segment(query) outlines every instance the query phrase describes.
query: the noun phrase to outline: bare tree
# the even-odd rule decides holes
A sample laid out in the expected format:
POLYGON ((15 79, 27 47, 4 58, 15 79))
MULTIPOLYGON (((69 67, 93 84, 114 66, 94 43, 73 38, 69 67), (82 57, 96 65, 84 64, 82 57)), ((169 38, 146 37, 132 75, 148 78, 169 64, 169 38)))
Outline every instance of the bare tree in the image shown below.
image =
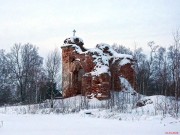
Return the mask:
POLYGON ((12 67, 11 69, 14 75, 14 81, 15 79, 18 87, 18 88, 20 91, 21 102, 24 102, 25 98, 24 96, 23 85, 23 79, 22 81, 23 75, 23 71, 22 73, 23 69, 22 68, 21 57, 20 52, 21 54, 21 46, 20 44, 16 44, 11 48, 11 52, 8 55, 8 57, 10 64, 12 67))
POLYGON ((5 51, 6 50, 0 50, 0 105, 7 104, 11 103, 13 101, 13 97, 12 99, 13 95, 12 90, 14 85, 13 84, 11 80, 11 76, 9 75, 11 75, 10 70, 11 67, 8 65, 7 58, 5 51))
POLYGON ((57 48, 55 49, 53 50, 55 51, 50 52, 47 58, 46 65, 46 70, 49 82, 50 82, 50 89, 51 93, 50 91, 51 103, 51 108, 53 108, 54 91, 54 85, 56 84, 56 80, 58 75, 58 72, 60 72, 60 68, 61 64, 60 66, 61 61, 61 57, 60 53, 57 48))
POLYGON ((112 45, 112 47, 116 52, 124 54, 128 54, 132 55, 133 53, 130 49, 125 47, 126 46, 120 45, 119 45, 115 43, 115 44, 112 45))
POLYGON ((179 31, 176 31, 176 32, 173 37, 174 37, 174 52, 175 50, 174 55, 175 63, 174 67, 175 65, 174 69, 175 81, 175 97, 177 101, 178 99, 178 94, 180 87, 179 83, 180 71, 180 36, 179 31))
POLYGON ((40 72, 43 62, 42 56, 41 58, 38 53, 38 48, 30 44, 26 44, 22 45, 20 44, 16 44, 11 48, 11 52, 8 55, 8 60, 11 66, 11 70, 13 74, 14 79, 17 85, 17 89, 20 94, 21 102, 24 103, 33 103, 35 102, 35 98, 37 93, 34 91, 37 84, 37 76, 38 72, 40 72))
POLYGON ((174 34, 173 36, 174 40, 174 68, 173 72, 174 76, 174 85, 175 95, 176 103, 175 107, 176 105, 175 110, 176 116, 177 116, 179 109, 178 104, 178 100, 180 89, 180 34, 178 29, 174 34))
POLYGON ((146 56, 147 55, 143 54, 142 50, 143 52, 142 48, 138 48, 136 49, 135 49, 134 53, 134 57, 137 62, 136 63, 135 67, 136 73, 137 89, 139 93, 146 94, 145 81, 146 80, 145 77, 145 73, 147 73, 147 63, 146 56))

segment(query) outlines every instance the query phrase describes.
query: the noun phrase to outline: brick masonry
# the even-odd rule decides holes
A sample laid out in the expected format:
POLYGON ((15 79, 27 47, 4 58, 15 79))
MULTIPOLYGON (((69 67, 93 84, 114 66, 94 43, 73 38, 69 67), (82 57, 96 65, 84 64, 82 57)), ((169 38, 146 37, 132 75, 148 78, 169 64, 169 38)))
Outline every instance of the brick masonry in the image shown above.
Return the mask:
MULTIPOLYGON (((90 98, 94 97, 100 100, 107 99, 111 98, 110 97, 110 91, 112 90, 116 91, 120 91, 124 88, 123 87, 119 78, 120 77, 126 78, 133 88, 135 88, 135 72, 133 67, 134 63, 134 59, 127 59, 131 62, 127 62, 129 63, 123 65, 119 65, 119 64, 123 58, 116 59, 116 61, 112 58, 110 58, 108 62, 109 64, 109 72, 105 72, 97 75, 92 75, 91 73, 94 69, 96 65, 94 61, 94 53, 90 52, 86 53, 87 51, 88 50, 83 47, 83 42, 81 43, 80 39, 75 38, 74 42, 70 40, 73 40, 69 38, 64 41, 64 45, 61 47, 62 51, 62 79, 63 97, 65 98, 75 96, 80 94, 86 96, 90 98), (82 54, 77 51, 77 47, 81 52, 82 50, 82 54)), ((106 48, 103 51, 103 55, 109 53, 106 48)))

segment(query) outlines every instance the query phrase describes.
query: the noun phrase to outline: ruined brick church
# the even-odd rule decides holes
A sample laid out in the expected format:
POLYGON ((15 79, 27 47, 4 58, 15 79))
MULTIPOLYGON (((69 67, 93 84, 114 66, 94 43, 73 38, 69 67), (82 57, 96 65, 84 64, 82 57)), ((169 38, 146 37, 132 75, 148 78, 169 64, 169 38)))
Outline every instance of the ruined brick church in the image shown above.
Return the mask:
POLYGON ((64 40, 64 44, 61 46, 62 52, 62 81, 63 97, 65 98, 75 96, 80 94, 88 97, 89 99, 94 97, 100 100, 110 98, 111 91, 129 91, 134 90, 135 84, 134 60, 132 56, 127 54, 120 54, 115 51, 107 44, 97 44, 95 49, 87 49, 83 46, 84 44, 83 40, 78 37, 74 36, 64 40))

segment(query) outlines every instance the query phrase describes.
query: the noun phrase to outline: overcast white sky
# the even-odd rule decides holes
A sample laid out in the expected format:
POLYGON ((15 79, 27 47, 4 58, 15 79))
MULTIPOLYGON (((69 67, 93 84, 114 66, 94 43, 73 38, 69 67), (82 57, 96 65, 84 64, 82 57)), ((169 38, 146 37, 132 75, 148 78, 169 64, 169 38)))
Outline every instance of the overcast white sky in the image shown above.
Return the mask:
POLYGON ((155 41, 156 43, 165 47, 172 43, 172 34, 176 29, 180 27, 180 0, 0 0, 0 49, 5 49, 8 51, 10 47, 12 47, 14 43, 31 43, 39 47, 40 55, 45 56, 48 52, 56 47, 60 47, 63 43, 64 39, 73 35, 72 30, 74 29, 78 32, 75 34, 83 39, 87 48, 93 48, 96 44, 101 42, 111 44, 115 43, 122 44, 130 48, 134 49, 134 42, 136 42, 138 46, 146 49, 147 43, 149 41, 155 41))

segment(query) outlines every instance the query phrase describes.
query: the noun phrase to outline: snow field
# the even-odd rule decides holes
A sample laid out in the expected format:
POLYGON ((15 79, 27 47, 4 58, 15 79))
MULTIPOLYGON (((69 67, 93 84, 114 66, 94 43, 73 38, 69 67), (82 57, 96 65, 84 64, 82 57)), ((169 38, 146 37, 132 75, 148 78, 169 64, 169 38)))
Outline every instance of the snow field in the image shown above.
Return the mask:
POLYGON ((65 115, 57 115, 53 114, 47 115, 41 115, 37 114, 33 115, 24 115, 4 114, 0 114, 0 119, 4 122, 3 127, 0 128, 0 134, 3 135, 163 135, 167 133, 165 132, 178 132, 179 135, 180 133, 180 120, 177 120, 169 117, 164 119, 160 120, 160 116, 153 117, 149 119, 136 121, 128 120, 127 121, 123 120, 104 119, 92 118, 88 116, 90 115, 84 115, 84 117, 81 116, 77 114, 65 115))
MULTIPOLYGON (((180 118, 175 119, 174 117, 173 104, 174 100, 170 97, 160 96, 141 96, 140 102, 147 100, 146 105, 141 107, 135 107, 133 102, 137 101, 133 95, 124 95, 125 92, 120 92, 114 97, 117 102, 116 97, 120 100, 113 107, 108 109, 107 106, 109 101, 100 101, 94 98, 88 100, 84 97, 78 96, 62 100, 58 100, 54 101, 54 109, 50 109, 50 102, 46 101, 45 103, 39 104, 30 105, 12 106, 0 107, 0 135, 102 135, 155 135, 176 134, 180 134, 180 118), (89 109, 84 109, 80 107, 81 103, 86 100, 89 109), (166 106, 167 114, 163 114, 166 106), (125 104, 121 104, 121 100, 127 103, 125 104), (61 111, 64 109, 63 113, 61 111)), ((131 90, 126 92, 129 93, 131 90)))

